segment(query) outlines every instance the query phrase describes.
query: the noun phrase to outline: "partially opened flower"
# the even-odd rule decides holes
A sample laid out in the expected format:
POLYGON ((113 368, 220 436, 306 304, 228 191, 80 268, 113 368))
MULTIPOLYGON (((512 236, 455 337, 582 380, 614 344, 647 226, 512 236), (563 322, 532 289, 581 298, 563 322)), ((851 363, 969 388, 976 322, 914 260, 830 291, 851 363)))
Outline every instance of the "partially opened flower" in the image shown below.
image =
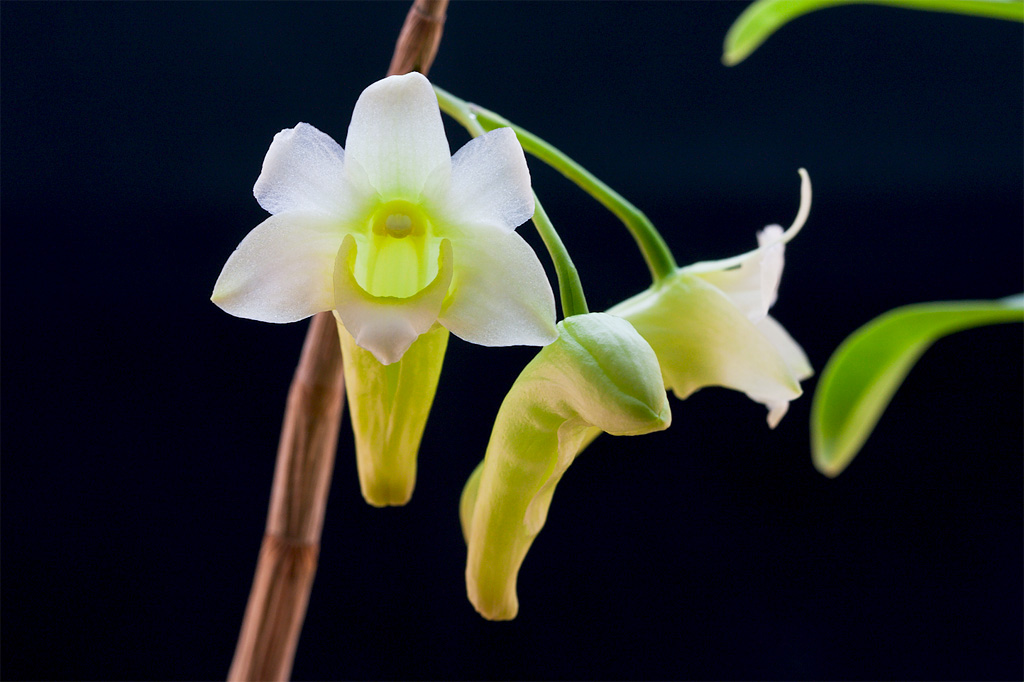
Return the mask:
POLYGON ((805 353, 780 324, 768 315, 769 308, 775 303, 784 263, 784 245, 798 233, 809 215, 811 195, 810 179, 802 168, 801 205, 793 225, 786 231, 775 224, 758 233, 759 248, 743 255, 719 261, 703 262, 680 268, 666 280, 611 308, 608 312, 629 320, 654 349, 660 363, 666 386, 682 400, 703 386, 723 386, 741 391, 769 408, 768 425, 774 428, 786 413, 790 401, 801 395, 800 382, 813 374, 805 353))
POLYGON ((394 491, 395 486, 412 488, 408 470, 398 475, 388 463, 412 450, 414 476, 415 452, 440 371, 448 330, 467 341, 488 346, 548 344, 556 338, 554 297, 539 259, 514 229, 532 216, 534 209, 529 173, 522 150, 513 131, 501 128, 473 140, 451 157, 434 91, 424 76, 415 73, 383 79, 367 88, 355 105, 344 150, 331 138, 305 122, 276 134, 253 191, 261 206, 272 214, 243 240, 229 258, 215 286, 212 301, 232 315, 268 322, 293 322, 323 311, 333 311, 339 322, 353 422, 356 428, 363 493, 372 503, 395 504, 405 493, 394 491), (373 460, 383 475, 395 474, 405 482, 385 482, 382 496, 368 491, 363 462, 373 460), (384 368, 400 361, 418 338, 435 329, 407 368, 384 368), (401 404, 415 404, 421 416, 386 413, 401 404), (374 361, 354 357, 366 350, 374 361))
POLYGON ((628 322, 602 312, 570 316, 558 324, 560 331, 557 341, 542 349, 520 374, 499 409, 484 459, 465 486, 460 505, 461 524, 468 547, 466 574, 468 596, 475 607, 488 620, 514 619, 518 609, 517 576, 528 549, 544 525, 557 483, 577 456, 601 431, 616 435, 640 435, 668 428, 672 416, 654 351, 628 322))

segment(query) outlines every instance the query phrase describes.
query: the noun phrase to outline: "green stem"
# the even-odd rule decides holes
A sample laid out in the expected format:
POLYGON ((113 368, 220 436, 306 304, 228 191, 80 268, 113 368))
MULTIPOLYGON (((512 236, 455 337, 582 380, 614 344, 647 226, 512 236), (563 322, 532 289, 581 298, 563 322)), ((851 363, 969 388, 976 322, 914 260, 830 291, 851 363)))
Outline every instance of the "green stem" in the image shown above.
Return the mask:
POLYGON ((535 210, 533 218, 534 224, 555 264, 563 316, 568 317, 589 312, 579 275, 577 270, 567 250, 534 192, 535 210))
POLYGON ((542 139, 512 123, 495 113, 473 104, 468 104, 469 109, 487 130, 507 126, 515 131, 525 151, 545 162, 587 192, 619 218, 629 230, 641 251, 654 281, 658 282, 672 274, 678 268, 673 256, 663 238, 645 214, 627 200, 562 152, 542 139))
POLYGON ((434 90, 438 99, 440 109, 460 123, 474 137, 478 137, 486 132, 480 123, 467 102, 434 85, 434 90))
MULTIPOLYGON (((568 317, 589 312, 578 272, 565 246, 539 201, 534 193, 535 207, 533 222, 545 245, 554 264, 559 287, 563 316, 568 317)), ((435 90, 441 109, 465 127, 474 138, 487 132, 466 102, 435 86, 435 90)))

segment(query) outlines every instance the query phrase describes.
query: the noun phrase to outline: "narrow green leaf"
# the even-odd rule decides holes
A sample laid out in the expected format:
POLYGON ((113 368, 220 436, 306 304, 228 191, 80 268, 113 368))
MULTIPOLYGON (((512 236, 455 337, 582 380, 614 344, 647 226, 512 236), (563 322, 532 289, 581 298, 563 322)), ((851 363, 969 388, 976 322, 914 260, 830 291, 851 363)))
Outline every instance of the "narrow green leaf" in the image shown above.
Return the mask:
POLYGON ((1020 0, 757 0, 740 15, 727 32, 724 44, 723 63, 729 67, 743 60, 780 27, 798 17, 811 11, 839 5, 858 4, 869 4, 893 6, 914 9, 956 13, 1024 22, 1024 1, 1020 0))
POLYGON ((845 340, 834 353, 823 371, 812 403, 811 424, 812 453, 815 467, 830 477, 841 473, 861 448, 908 372, 924 351, 935 341, 954 332, 985 325, 1012 322, 1024 322, 1024 294, 1018 296, 992 301, 936 302, 905 306, 888 312, 864 325, 845 340))

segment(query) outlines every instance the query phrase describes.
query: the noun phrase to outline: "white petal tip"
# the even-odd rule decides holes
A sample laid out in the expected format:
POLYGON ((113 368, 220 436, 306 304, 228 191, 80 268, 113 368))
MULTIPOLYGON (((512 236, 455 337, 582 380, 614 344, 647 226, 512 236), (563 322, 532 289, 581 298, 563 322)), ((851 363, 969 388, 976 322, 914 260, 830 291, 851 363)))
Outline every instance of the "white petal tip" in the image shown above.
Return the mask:
POLYGON ((778 402, 768 403, 767 406, 769 410, 767 417, 767 423, 770 429, 775 429, 788 411, 789 405, 789 401, 778 402))
POLYGON ((553 324, 550 328, 547 336, 538 337, 538 341, 530 345, 544 346, 548 345, 554 342, 558 337, 558 332, 556 327, 553 324))
POLYGON ((359 335, 353 337, 358 346, 368 351, 383 365, 390 365, 399 361, 418 336, 415 330, 406 325, 397 325, 393 327, 380 325, 373 328, 360 330, 359 335))
POLYGON ((784 235, 784 230, 780 225, 774 224, 767 226, 763 229, 757 232, 757 238, 759 247, 763 249, 772 246, 781 241, 784 235))
POLYGON ((784 241, 787 242, 797 235, 806 222, 810 212, 812 197, 812 190, 810 178, 806 170, 801 167, 798 171, 801 178, 800 203, 797 215, 792 224, 784 233, 784 241))

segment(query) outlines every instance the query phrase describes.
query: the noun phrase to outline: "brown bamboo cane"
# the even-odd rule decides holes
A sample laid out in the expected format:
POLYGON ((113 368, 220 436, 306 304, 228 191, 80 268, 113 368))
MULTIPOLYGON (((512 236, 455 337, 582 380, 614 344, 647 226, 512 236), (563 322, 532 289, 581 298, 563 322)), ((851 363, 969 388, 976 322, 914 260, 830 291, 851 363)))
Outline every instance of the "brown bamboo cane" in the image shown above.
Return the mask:
MULTIPOLYGON (((265 532, 237 646, 228 675, 229 682, 248 680, 288 680, 316 571, 322 529, 344 401, 342 363, 336 324, 331 312, 316 314, 311 323, 288 394, 265 532)), ((409 11, 396 44, 388 76, 416 70, 426 74, 435 56, 441 37, 448 0, 415 0, 409 11)))

